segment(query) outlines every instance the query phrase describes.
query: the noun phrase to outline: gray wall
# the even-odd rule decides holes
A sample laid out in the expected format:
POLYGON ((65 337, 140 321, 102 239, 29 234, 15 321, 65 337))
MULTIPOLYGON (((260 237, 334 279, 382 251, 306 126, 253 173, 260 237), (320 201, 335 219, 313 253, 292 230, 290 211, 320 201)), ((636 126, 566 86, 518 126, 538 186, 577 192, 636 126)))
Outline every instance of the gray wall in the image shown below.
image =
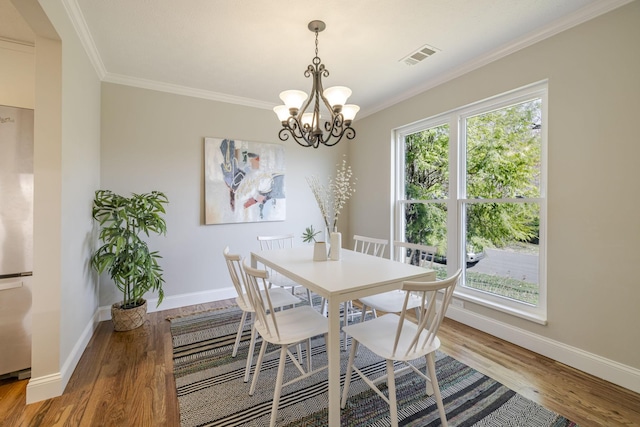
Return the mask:
MULTIPOLYGON (((170 200, 167 212, 168 236, 150 238, 151 247, 160 251, 165 274, 165 301, 159 309, 234 295, 221 252, 228 244, 232 251, 248 256, 250 251, 258 249, 257 234, 295 233, 297 245, 302 245, 301 234, 309 224, 321 230, 322 222, 319 210, 304 177, 315 175, 323 178, 333 171, 348 147, 344 142, 333 148, 303 148, 292 142, 285 143, 287 216, 286 221, 215 225, 204 225, 204 137, 216 137, 270 143, 281 143, 278 138, 279 123, 273 111, 240 106, 108 83, 102 84, 101 187, 124 194, 157 190, 165 192, 170 200)), ((109 279, 104 276, 101 280, 101 306, 111 304, 120 298, 109 279)))
POLYGON ((487 318, 537 335, 580 350, 585 357, 603 358, 635 368, 640 368, 640 336, 636 328, 640 322, 640 292, 637 266, 640 259, 640 238, 638 186, 638 161, 640 150, 637 123, 640 110, 640 54, 636 44, 640 39, 640 2, 633 3, 531 46, 432 89, 413 98, 359 121, 357 142, 351 146, 350 156, 361 185, 352 205, 350 224, 353 233, 373 234, 391 238, 391 137, 393 129, 449 110, 545 79, 549 80, 548 158, 548 325, 544 326, 466 302, 467 310, 479 315, 471 319, 487 318))

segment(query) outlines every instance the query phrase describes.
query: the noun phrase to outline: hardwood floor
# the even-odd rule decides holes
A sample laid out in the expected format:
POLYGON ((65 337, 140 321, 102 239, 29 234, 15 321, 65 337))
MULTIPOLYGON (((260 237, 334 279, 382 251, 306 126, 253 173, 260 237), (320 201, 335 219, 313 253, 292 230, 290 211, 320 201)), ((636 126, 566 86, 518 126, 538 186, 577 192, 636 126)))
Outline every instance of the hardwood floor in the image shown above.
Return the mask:
MULTIPOLYGON (((114 333, 110 321, 101 323, 86 349, 62 396, 25 406, 27 380, 0 380, 0 427, 99 426, 179 426, 179 414, 172 370, 172 349, 168 317, 229 305, 229 300, 151 313, 148 322, 138 330, 114 333)), ((439 331, 443 351, 527 397, 583 426, 640 426, 640 395, 586 374, 451 320, 447 319, 439 331)))

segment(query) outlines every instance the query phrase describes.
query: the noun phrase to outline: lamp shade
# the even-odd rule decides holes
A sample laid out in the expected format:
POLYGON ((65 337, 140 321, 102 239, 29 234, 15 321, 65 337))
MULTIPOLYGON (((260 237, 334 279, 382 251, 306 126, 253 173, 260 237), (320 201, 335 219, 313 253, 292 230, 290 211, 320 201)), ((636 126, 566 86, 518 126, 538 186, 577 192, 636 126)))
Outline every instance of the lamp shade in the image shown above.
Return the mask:
POLYGON ((305 92, 298 90, 288 90, 280 93, 280 97, 288 109, 294 109, 299 110, 304 102, 308 96, 305 92))
POLYGON ((360 108, 358 105, 351 104, 343 105, 342 112, 344 119, 350 121, 354 119, 360 108))
POLYGON ((278 118, 281 122, 283 122, 287 121, 290 115, 289 109, 288 109, 286 105, 281 105, 273 108, 273 111, 277 114, 278 118))
POLYGON ((343 86, 334 86, 324 90, 323 95, 327 100, 332 107, 339 105, 341 106, 345 104, 348 98, 353 92, 348 88, 343 86))
POLYGON ((312 113, 306 113, 302 115, 301 122, 303 126, 306 125, 310 126, 312 125, 313 117, 314 114, 312 113))

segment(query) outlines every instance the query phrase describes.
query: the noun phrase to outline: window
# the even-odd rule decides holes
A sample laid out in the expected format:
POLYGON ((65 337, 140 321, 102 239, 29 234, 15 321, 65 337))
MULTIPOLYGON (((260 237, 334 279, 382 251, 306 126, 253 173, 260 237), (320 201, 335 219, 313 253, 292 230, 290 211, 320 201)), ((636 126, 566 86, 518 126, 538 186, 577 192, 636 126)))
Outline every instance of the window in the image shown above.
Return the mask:
POLYGON ((396 197, 395 230, 397 239, 439 247, 435 262, 440 279, 452 273, 460 266, 464 269, 463 279, 455 292, 459 298, 488 306, 541 323, 546 322, 545 227, 545 151, 546 83, 535 85, 479 102, 398 130, 396 134, 396 197))

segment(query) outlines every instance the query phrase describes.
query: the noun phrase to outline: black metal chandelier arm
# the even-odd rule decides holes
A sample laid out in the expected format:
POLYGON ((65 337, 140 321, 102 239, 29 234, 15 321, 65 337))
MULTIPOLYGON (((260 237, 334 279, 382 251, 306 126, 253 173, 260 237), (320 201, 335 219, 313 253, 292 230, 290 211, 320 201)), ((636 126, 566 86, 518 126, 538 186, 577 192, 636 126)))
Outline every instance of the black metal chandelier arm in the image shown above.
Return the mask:
POLYGON ((304 147, 312 147, 317 148, 318 146, 317 142, 313 141, 313 135, 308 126, 303 126, 296 117, 290 117, 288 121, 283 123, 283 128, 279 131, 278 136, 281 141, 287 141, 291 135, 295 142, 304 147))
POLYGON ((328 132, 329 136, 337 136, 341 133, 343 128, 345 124, 343 115, 340 113, 333 113, 331 121, 326 121, 324 125, 325 125, 325 130, 328 132))
POLYGON ((335 145, 341 141, 343 137, 345 137, 350 140, 355 139, 356 133, 354 129, 350 127, 342 128, 339 134, 328 134, 327 139, 322 141, 325 146, 330 147, 335 145), (332 139, 333 136, 333 141, 332 139))
POLYGON ((278 132, 278 136, 281 141, 286 141, 289 139, 289 135, 290 133, 289 129, 285 127, 284 127, 278 132))

